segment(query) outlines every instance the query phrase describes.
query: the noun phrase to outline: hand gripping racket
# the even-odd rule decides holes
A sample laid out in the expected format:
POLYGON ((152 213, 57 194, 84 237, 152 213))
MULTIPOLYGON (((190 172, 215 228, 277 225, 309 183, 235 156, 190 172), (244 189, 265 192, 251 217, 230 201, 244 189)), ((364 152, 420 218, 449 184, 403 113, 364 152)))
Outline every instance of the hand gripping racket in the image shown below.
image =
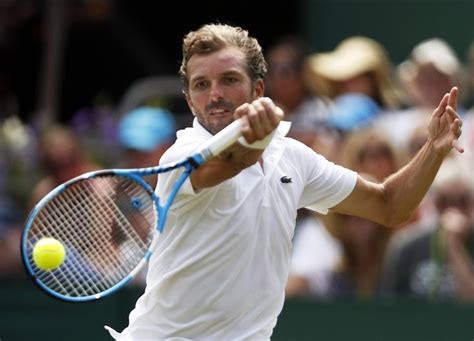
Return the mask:
POLYGON ((56 298, 74 302, 89 301, 104 297, 124 287, 147 263, 164 227, 168 211, 181 186, 194 170, 235 142, 240 137, 241 120, 236 120, 209 140, 194 153, 174 163, 153 167, 137 169, 113 169, 90 172, 70 180, 54 189, 37 204, 28 217, 21 241, 22 258, 26 269, 39 287, 56 298), (33 249, 36 242, 45 237, 51 237, 60 241, 66 249, 65 261, 55 270, 41 270, 33 260, 33 249), (182 167, 183 172, 178 178, 166 200, 160 200, 148 183, 142 179, 143 176, 171 171, 182 167))

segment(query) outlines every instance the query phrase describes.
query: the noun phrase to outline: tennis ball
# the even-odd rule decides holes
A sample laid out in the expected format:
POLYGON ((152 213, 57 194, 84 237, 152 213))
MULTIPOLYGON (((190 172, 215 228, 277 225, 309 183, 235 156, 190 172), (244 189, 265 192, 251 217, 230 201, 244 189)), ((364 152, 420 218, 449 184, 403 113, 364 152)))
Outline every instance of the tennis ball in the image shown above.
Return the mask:
POLYGON ((63 263, 66 254, 65 249, 61 242, 56 239, 52 238, 41 238, 35 245, 33 249, 33 259, 35 263, 40 269, 45 270, 53 270, 59 267, 63 263))

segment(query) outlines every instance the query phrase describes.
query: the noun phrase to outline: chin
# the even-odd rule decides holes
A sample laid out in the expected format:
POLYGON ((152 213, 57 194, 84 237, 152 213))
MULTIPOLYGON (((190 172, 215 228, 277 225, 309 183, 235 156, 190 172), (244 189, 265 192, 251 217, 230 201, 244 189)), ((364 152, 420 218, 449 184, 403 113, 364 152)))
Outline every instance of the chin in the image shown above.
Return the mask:
POLYGON ((215 120, 209 124, 211 125, 207 128, 214 134, 215 134, 223 129, 228 125, 234 121, 233 117, 229 117, 231 118, 224 118, 216 120, 215 120))

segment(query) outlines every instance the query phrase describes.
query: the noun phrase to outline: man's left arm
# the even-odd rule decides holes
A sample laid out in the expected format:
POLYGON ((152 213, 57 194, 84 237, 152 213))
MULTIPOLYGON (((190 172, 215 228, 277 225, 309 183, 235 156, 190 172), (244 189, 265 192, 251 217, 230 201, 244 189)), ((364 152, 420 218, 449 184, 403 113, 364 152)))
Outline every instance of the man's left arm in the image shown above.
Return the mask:
POLYGON ((412 160, 403 168, 389 177, 381 185, 366 180, 359 176, 353 191, 346 199, 330 210, 334 212, 359 216, 387 226, 397 226, 408 219, 426 194, 434 179, 441 164, 453 147, 459 152, 464 152, 463 148, 458 145, 458 139, 461 133, 461 127, 462 123, 456 111, 458 90, 455 86, 449 93, 445 95, 431 116, 428 127, 429 136, 425 144, 412 160))

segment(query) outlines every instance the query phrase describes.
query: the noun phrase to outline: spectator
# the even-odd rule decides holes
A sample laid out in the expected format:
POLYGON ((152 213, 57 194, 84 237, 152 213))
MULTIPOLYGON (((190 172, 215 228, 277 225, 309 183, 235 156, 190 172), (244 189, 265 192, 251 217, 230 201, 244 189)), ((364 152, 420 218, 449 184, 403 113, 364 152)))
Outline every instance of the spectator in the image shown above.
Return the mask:
POLYGON ((293 239, 293 248, 290 266, 290 272, 285 292, 286 298, 299 297, 309 297, 326 298, 330 289, 330 276, 333 270, 339 263, 341 256, 342 250, 340 241, 335 238, 334 235, 328 232, 320 217, 312 213, 308 213, 298 218, 295 228, 295 235, 293 239))
MULTIPOLYGON (((377 292, 384 251, 393 231, 385 229, 380 225, 365 219, 339 214, 332 214, 322 218, 327 228, 339 243, 341 249, 339 261, 328 274, 326 296, 332 298, 350 297, 355 298, 372 298, 377 292)), ((375 182, 382 182, 388 177, 399 169, 401 165, 400 157, 395 149, 384 136, 371 127, 367 127, 362 129, 347 133, 340 159, 341 165, 354 170, 368 179, 375 182)))
POLYGON ((435 224, 421 228, 402 231, 391 240, 386 256, 381 285, 381 291, 383 295, 394 296, 409 296, 427 299, 474 299, 473 285, 474 281, 473 262, 474 252, 474 185, 469 167, 459 158, 452 157, 444 162, 435 180, 432 189, 438 219, 435 224))
MULTIPOLYGON (((437 106, 436 99, 445 94, 455 85, 464 90, 461 76, 462 72, 462 66, 457 56, 447 42, 438 38, 433 38, 417 44, 413 49, 408 60, 402 63, 398 68, 398 76, 403 87, 410 107, 407 109, 381 116, 377 120, 376 124, 389 138, 392 143, 403 149, 407 148, 407 143, 415 128, 428 120, 432 111, 437 106)), ((458 109, 461 116, 466 113, 461 101, 458 109)))
POLYGON ((266 58, 268 65, 268 72, 265 81, 267 94, 285 111, 285 120, 292 121, 292 126, 289 133, 289 137, 293 137, 311 147, 317 134, 321 132, 326 123, 330 99, 316 94, 312 94, 306 82, 305 71, 303 67, 308 54, 306 45, 300 38, 293 36, 286 36, 280 38, 277 42, 270 46, 266 54, 266 58))
POLYGON ((330 274, 327 296, 331 298, 355 298, 366 299, 373 298, 377 291, 378 287, 380 272, 382 267, 383 256, 388 241, 392 232, 381 225, 362 218, 340 214, 331 214, 325 220, 329 228, 341 243, 342 249, 342 256, 338 265, 330 274))
POLYGON ((474 41, 472 41, 469 46, 468 49, 466 57, 466 64, 467 78, 466 83, 468 91, 467 96, 467 107, 471 108, 474 107, 474 41))
MULTIPOLYGON (((330 214, 323 218, 324 223, 333 236, 337 239, 341 247, 341 251, 339 260, 335 267, 328 274, 326 296, 332 298, 359 298, 366 299, 373 298, 377 293, 382 265, 383 257, 388 242, 394 231, 386 229, 381 225, 366 219, 340 214, 330 214)), ((396 149, 390 144, 386 138, 371 127, 349 133, 346 137, 341 159, 341 164, 346 167, 355 170, 365 178, 375 182, 382 182, 400 168, 400 160, 396 149)))
MULTIPOLYGON (((268 72, 265 81, 267 94, 285 111, 285 120, 291 121, 292 125, 288 136, 292 137, 311 147, 315 142, 324 133, 329 105, 329 99, 311 93, 306 82, 303 66, 308 53, 307 48, 303 41, 295 36, 284 36, 270 46, 266 54, 268 66, 268 72)), ((317 216, 304 208, 298 210, 294 239, 295 243, 292 259, 291 272, 286 292, 287 297, 305 295, 325 291, 324 276, 320 276, 333 264, 339 252, 333 237, 327 233, 317 216), (304 280, 308 277, 313 278, 311 286, 304 280), (314 254, 314 249, 318 249, 318 255, 314 254)))
MULTIPOLYGON (((125 149, 124 161, 123 166, 127 168, 138 168, 149 167, 158 165, 161 156, 175 140, 176 124, 173 115, 168 111, 162 108, 144 107, 139 107, 127 113, 121 120, 119 124, 118 137, 120 146, 125 149)), ((145 178, 154 188, 156 185, 157 175, 153 175, 145 178)))
POLYGON ((20 120, 19 115, 19 103, 16 95, 12 90, 9 78, 5 72, 0 71, 0 257, 2 261, 0 265, 0 280, 24 278, 24 274, 18 247, 21 236, 21 227, 24 217, 24 212, 27 208, 26 202, 32 185, 38 180, 34 169, 37 159, 35 155, 36 145, 36 137, 31 127, 20 120))
POLYGON ((93 162, 109 167, 118 163, 119 148, 117 141, 118 118, 110 98, 102 94, 98 94, 96 97, 92 106, 85 106, 73 114, 69 122, 75 134, 79 137, 81 146, 93 162))
MULTIPOLYGON (((307 69, 310 84, 313 90, 334 100, 329 114, 328 125, 333 129, 342 134, 359 129, 369 124, 379 115, 383 112, 397 109, 401 104, 401 96, 393 80, 391 63, 388 55, 382 45, 371 38, 359 36, 353 36, 342 41, 333 51, 313 54, 308 58, 307 69)), ((340 143, 337 139, 328 146, 333 148, 324 154, 336 162, 339 155, 340 143)))
MULTIPOLYGON (((384 241, 388 237, 375 226, 362 219, 355 219, 350 217, 338 216, 329 220, 324 217, 313 216, 311 221, 308 217, 298 224, 295 233, 289 280, 286 290, 287 297, 298 296, 314 296, 320 298, 343 295, 341 288, 330 287, 342 285, 339 281, 355 281, 349 291, 348 283, 344 284, 344 295, 359 295, 370 296, 376 283, 369 283, 368 277, 378 274, 379 264, 375 260, 359 256, 357 242, 367 242, 367 245, 361 245, 368 250, 374 248, 371 243, 379 244, 375 241, 379 232, 384 241), (337 238, 335 238, 335 233, 329 233, 326 226, 336 224, 347 225, 349 230, 354 229, 356 231, 339 231, 343 227, 338 227, 337 238), (369 266, 375 266, 373 274, 358 272, 359 260, 365 266, 365 262, 375 262, 369 266), (351 238, 351 233, 357 234, 357 229, 366 231, 367 240, 363 241, 360 235, 351 238), (369 237, 373 232, 374 240, 369 237), (365 283, 355 283, 360 281, 365 283)), ((400 161, 396 151, 385 138, 372 129, 368 128, 348 135, 342 155, 341 164, 360 173, 370 174, 376 182, 380 182, 400 168, 400 161)), ((384 249, 381 247, 369 257, 380 258, 379 254, 384 249)))
POLYGON ((372 127, 368 127, 347 135, 342 155, 341 163, 345 166, 358 172, 368 174, 373 177, 376 181, 381 182, 390 175, 394 173, 401 167, 402 157, 397 150, 388 140, 385 136, 372 127))
POLYGON ((98 166, 91 162, 82 147, 77 136, 70 128, 63 126, 53 126, 44 132, 40 138, 40 144, 39 144, 42 167, 46 174, 36 185, 33 189, 31 194, 30 203, 31 207, 52 190, 59 185, 79 175, 98 168, 98 166))
POLYGON ((465 123, 463 124, 463 128, 464 132, 462 137, 461 142, 466 146, 467 156, 470 160, 471 164, 474 164, 474 40, 470 45, 468 50, 467 61, 467 69, 468 98, 467 105, 468 111, 465 115, 465 123))

